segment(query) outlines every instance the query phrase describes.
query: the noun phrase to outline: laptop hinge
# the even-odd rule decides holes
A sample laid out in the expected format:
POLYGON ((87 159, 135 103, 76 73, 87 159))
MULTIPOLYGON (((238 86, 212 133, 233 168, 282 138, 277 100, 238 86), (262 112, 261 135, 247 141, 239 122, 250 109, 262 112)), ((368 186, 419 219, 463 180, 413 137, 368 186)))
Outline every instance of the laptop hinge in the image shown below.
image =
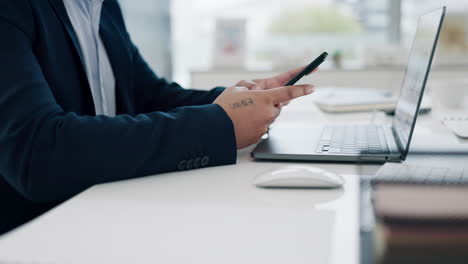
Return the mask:
POLYGON ((401 154, 405 153, 404 152, 404 148, 400 139, 400 137, 394 126, 392 124, 391 128, 393 135, 393 136, 395 139, 398 150, 400 153, 401 154))

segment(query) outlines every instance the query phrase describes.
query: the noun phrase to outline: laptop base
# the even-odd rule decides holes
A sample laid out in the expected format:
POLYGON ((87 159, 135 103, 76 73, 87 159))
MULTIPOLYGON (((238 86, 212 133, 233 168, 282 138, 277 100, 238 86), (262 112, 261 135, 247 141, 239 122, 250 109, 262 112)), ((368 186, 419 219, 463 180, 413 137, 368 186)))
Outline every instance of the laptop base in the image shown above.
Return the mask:
POLYGON ((279 124, 271 130, 269 137, 258 144, 256 148, 252 151, 251 155, 254 159, 261 160, 294 161, 346 162, 359 163, 374 163, 397 162, 401 162, 401 157, 400 153, 394 150, 386 154, 370 154, 356 153, 352 154, 336 153, 316 153, 316 149, 322 133, 324 126, 314 126, 295 124, 279 124))

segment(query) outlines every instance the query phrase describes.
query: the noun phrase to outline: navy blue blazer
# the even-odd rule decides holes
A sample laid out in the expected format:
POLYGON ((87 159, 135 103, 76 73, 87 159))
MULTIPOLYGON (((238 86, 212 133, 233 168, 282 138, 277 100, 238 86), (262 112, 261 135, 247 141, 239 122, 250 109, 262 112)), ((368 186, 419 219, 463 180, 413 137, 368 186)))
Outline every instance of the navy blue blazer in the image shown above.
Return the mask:
MULTIPOLYGON (((221 107, 212 103, 224 89, 218 88, 208 91, 187 90, 156 76, 144 60, 130 38, 117 0, 105 0, 103 5, 100 32, 104 44, 107 50, 116 79, 117 117, 96 116, 90 89, 84 69, 79 43, 64 6, 62 0, 0 0, 0 173, 3 180, 0 184, 0 196, 8 192, 10 196, 21 195, 11 199, 15 201, 23 197, 39 206, 42 202, 62 201, 95 184, 179 170, 193 169, 208 166, 232 164, 236 162, 236 144, 233 123, 221 107)), ((15 207, 15 203, 9 203, 9 207, 15 207)))

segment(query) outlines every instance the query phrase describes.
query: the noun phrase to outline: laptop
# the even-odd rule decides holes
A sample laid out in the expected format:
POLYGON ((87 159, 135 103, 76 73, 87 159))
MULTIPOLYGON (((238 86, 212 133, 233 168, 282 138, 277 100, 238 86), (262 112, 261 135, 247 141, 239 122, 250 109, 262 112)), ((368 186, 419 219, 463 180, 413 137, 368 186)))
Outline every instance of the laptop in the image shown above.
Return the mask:
POLYGON ((383 125, 363 124, 335 124, 323 126, 318 126, 308 123, 296 123, 292 124, 280 123, 273 127, 267 138, 260 142, 251 154, 254 159, 261 160, 327 161, 362 162, 384 162, 388 161, 397 162, 405 160, 408 154, 412 137, 420 107, 446 11, 446 6, 421 16, 419 20, 417 29, 402 84, 400 95, 392 124, 383 125))

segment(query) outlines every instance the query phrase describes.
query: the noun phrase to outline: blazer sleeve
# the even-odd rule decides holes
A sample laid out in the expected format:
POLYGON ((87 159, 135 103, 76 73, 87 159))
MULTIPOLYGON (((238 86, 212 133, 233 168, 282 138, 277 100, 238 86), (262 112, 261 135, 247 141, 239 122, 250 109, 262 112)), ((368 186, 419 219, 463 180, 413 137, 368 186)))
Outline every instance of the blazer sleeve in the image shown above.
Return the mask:
POLYGON ((132 44, 133 50, 133 57, 134 77, 138 100, 144 100, 142 103, 142 112, 163 111, 168 111, 175 108, 183 106, 190 106, 211 104, 224 90, 224 87, 217 87, 209 91, 204 91, 192 89, 185 89, 176 83, 167 81, 163 78, 159 78, 149 66, 143 58, 137 48, 132 44))
MULTIPOLYGON (((65 112, 56 102, 33 51, 34 36, 27 34, 32 30, 0 17, 0 32, 2 38, 0 48, 0 172, 8 183, 30 200, 39 201, 53 201, 66 199, 95 184, 202 166, 212 166, 232 164, 236 161, 236 145, 233 124, 222 108, 213 104, 175 108, 166 113, 156 112, 134 116, 120 115, 113 118, 102 116, 81 116, 71 112, 65 112)), ((207 93, 198 95, 194 92, 171 104, 167 104, 175 107, 182 104, 210 99, 207 93)), ((167 91, 173 86, 168 85, 161 93, 167 99, 175 94, 167 91)), ((144 84, 158 86, 158 82, 145 80, 144 84)))

